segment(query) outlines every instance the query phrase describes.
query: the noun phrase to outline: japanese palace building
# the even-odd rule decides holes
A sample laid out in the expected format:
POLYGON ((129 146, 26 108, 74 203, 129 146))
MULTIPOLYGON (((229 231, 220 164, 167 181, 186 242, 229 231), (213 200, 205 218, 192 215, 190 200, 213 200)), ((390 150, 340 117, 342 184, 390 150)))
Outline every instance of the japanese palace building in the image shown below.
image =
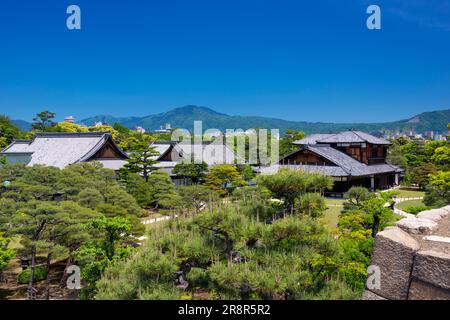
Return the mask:
POLYGON ((378 189, 384 189, 399 184, 400 175, 404 171, 400 168, 386 163, 387 149, 391 142, 360 131, 351 130, 335 134, 315 134, 301 140, 295 141, 294 144, 299 146, 299 149, 281 159, 278 166, 265 168, 261 170, 261 174, 270 174, 273 170, 284 167, 322 173, 333 178, 335 182, 333 192, 344 192, 353 186, 362 186, 373 190, 378 189))
POLYGON ((33 140, 15 140, 4 150, 0 154, 0 156, 5 156, 9 163, 22 163, 29 166, 38 165, 42 165, 63 168, 72 164, 90 161, 97 161, 103 164, 104 167, 109 169, 118 170, 126 163, 128 156, 122 149, 117 146, 109 132, 90 132, 86 133, 37 133, 33 140))

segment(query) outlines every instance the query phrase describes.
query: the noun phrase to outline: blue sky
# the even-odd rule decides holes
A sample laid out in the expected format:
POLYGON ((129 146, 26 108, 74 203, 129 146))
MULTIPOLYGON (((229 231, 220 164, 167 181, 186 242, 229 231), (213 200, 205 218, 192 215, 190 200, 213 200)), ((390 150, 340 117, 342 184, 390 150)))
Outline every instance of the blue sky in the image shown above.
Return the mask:
POLYGON ((339 122, 373 122, 403 119, 424 111, 450 108, 450 0, 377 0, 369 1, 343 0, 339 1, 323 0, 138 0, 116 1, 84 0, 2 0, 0 6, 0 111, 15 119, 30 120, 34 114, 45 109, 57 112, 58 116, 74 115, 79 119, 98 114, 110 114, 118 116, 143 116, 190 104, 205 106, 230 114, 267 116, 295 120, 339 122), (366 9, 369 4, 378 4, 382 11, 382 31, 371 31, 366 28, 366 9), (66 7, 71 4, 79 5, 82 12, 82 31, 69 31, 66 27, 66 7))

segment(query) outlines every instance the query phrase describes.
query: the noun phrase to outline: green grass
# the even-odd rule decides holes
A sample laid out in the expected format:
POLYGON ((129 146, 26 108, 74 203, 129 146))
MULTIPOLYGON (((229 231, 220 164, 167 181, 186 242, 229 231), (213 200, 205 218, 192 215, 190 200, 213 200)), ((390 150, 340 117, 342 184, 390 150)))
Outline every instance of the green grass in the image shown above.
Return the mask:
POLYGON ((409 207, 413 207, 426 206, 423 202, 422 200, 409 200, 407 201, 401 202, 396 205, 397 208, 401 210, 403 210, 409 207))
POLYGON ((344 199, 339 199, 325 198, 325 201, 328 207, 329 208, 325 211, 323 219, 325 223, 329 226, 333 228, 336 228, 338 223, 339 216, 343 207, 344 199))
POLYGON ((341 214, 342 207, 330 207, 325 211, 323 219, 325 223, 329 226, 333 228, 337 228, 340 212, 341 214))
POLYGON ((423 197, 425 196, 425 192, 421 191, 409 190, 396 189, 398 190, 394 190, 398 193, 398 197, 423 197))
POLYGON ((327 205, 343 205, 343 204, 345 201, 345 199, 326 198, 325 197, 325 201, 327 205))

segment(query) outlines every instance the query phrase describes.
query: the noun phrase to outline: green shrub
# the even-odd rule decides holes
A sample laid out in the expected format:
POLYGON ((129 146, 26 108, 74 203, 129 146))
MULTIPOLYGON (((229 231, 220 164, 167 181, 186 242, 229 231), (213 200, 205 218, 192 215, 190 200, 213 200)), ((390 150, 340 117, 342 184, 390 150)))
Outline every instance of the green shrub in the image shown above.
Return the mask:
POLYGON ((413 207, 408 207, 404 209, 405 212, 413 214, 417 214, 423 211, 431 209, 429 207, 425 206, 411 206, 413 207))
MULTIPOLYGON (((35 269, 35 280, 33 281, 38 282, 44 280, 46 276, 46 270, 45 266, 36 266, 35 269)), ((18 276, 18 283, 21 284, 27 284, 29 281, 31 272, 31 268, 28 268, 20 273, 18 276)))

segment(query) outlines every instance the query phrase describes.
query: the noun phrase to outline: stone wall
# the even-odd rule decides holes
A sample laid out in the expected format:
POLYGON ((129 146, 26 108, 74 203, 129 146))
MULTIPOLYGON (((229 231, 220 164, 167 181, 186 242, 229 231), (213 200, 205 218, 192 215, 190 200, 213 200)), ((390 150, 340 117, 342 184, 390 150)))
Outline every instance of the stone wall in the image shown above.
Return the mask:
POLYGON ((375 240, 373 255, 365 291, 362 300, 432 300, 436 299, 445 300, 450 300, 450 205, 440 209, 435 209, 422 212, 413 217, 407 217, 397 222, 396 226, 387 228, 378 234, 375 240))

